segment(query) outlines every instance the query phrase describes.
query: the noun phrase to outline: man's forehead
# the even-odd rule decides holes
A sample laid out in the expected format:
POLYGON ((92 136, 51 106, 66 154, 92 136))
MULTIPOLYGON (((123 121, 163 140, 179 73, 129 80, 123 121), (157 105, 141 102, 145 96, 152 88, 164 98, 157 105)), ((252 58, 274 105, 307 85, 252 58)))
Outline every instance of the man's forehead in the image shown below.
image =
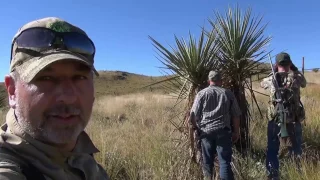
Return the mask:
POLYGON ((89 66, 81 62, 64 60, 65 61, 61 61, 53 63, 49 65, 42 70, 44 72, 60 71, 64 68, 73 69, 77 71, 89 71, 92 69, 89 66))

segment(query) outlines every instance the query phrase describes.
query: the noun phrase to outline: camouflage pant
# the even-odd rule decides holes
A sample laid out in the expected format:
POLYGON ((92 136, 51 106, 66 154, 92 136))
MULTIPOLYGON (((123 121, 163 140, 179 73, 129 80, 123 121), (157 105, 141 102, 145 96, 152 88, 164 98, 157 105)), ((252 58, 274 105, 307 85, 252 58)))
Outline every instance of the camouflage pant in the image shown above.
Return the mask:
POLYGON ((289 156, 294 155, 295 159, 299 161, 300 157, 302 153, 302 127, 300 122, 293 123, 287 124, 287 129, 289 136, 289 137, 284 138, 286 139, 280 137, 280 128, 274 120, 273 121, 269 121, 268 126, 268 132, 267 137, 268 135, 267 144, 267 152, 266 165, 268 176, 273 177, 278 177, 279 175, 279 161, 278 156, 280 148, 280 144, 282 144, 285 150, 287 150, 289 156))

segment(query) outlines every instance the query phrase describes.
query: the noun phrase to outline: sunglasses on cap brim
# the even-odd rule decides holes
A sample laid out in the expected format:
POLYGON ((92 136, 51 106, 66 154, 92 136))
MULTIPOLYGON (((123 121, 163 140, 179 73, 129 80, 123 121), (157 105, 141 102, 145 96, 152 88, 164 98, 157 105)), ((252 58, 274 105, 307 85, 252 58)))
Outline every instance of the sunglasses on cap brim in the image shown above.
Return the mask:
POLYGON ((35 28, 30 28, 22 31, 13 41, 11 49, 11 55, 10 62, 12 59, 13 52, 13 47, 16 42, 17 48, 36 49, 45 49, 45 50, 58 48, 62 48, 69 51, 93 58, 95 54, 95 48, 94 44, 90 38, 83 34, 76 32, 58 32, 47 28, 39 27, 33 27, 35 28))
POLYGON ((282 61, 278 63, 279 65, 283 66, 287 66, 291 64, 291 61, 282 61))

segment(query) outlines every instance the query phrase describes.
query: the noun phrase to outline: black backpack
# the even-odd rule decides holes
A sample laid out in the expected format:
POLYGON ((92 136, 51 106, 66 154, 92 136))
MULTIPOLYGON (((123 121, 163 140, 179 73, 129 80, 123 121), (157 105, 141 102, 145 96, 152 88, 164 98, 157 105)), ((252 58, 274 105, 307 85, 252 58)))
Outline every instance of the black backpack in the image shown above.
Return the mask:
POLYGON ((21 170, 24 175, 27 179, 28 180, 45 180, 45 178, 43 174, 34 166, 30 163, 27 162, 24 158, 13 152, 9 150, 4 148, 5 147, 0 147, 0 162, 9 162, 17 165, 21 170))

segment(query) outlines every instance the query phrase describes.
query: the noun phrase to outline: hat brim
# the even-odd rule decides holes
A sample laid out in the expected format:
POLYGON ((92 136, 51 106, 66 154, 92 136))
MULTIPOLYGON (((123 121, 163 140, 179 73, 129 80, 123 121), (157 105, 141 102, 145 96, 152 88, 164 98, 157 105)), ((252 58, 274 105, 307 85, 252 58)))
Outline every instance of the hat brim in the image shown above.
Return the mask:
POLYGON ((40 57, 36 57, 31 59, 26 62, 25 62, 19 67, 16 69, 18 70, 20 75, 23 80, 27 82, 31 82, 38 73, 45 68, 51 64, 59 61, 66 60, 76 61, 84 64, 90 67, 94 72, 96 76, 99 76, 99 74, 93 65, 88 59, 83 56, 79 55, 69 52, 57 52, 48 54, 45 55, 40 57))

